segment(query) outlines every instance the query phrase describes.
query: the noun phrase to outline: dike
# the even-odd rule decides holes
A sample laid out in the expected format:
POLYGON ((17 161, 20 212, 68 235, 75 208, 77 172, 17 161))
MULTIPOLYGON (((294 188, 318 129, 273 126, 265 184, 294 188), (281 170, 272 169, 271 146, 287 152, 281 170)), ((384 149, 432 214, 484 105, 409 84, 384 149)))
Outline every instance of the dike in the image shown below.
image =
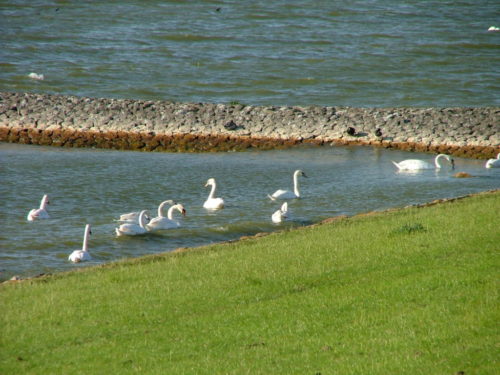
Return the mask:
POLYGON ((440 108, 368 108, 301 106, 254 106, 239 104, 183 103, 122 99, 91 98, 30 93, 0 92, 0 141, 6 142, 67 147, 91 147, 128 150, 185 152, 240 151, 251 148, 266 149, 283 148, 301 144, 332 145, 367 145, 413 151, 439 153, 481 159, 494 158, 500 151, 500 107, 440 108))

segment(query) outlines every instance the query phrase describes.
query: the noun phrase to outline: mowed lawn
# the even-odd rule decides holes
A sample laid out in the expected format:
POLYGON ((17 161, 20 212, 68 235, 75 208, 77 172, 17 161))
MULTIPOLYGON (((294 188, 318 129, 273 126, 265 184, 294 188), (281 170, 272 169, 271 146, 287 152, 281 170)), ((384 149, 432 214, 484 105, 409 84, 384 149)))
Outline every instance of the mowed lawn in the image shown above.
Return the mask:
POLYGON ((315 226, 175 253, 169 253, 25 281, 0 285, 1 320, 0 374, 343 374, 499 374, 499 305, 500 195, 497 191, 422 208, 411 208, 346 218, 315 226))

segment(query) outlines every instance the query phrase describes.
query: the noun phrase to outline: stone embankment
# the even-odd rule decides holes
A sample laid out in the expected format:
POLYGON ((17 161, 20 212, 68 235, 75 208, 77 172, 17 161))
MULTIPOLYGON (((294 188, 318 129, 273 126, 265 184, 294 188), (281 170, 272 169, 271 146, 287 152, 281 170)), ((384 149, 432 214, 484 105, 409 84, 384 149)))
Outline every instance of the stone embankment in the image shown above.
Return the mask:
POLYGON ((495 157, 500 150, 500 107, 464 108, 367 108, 302 106, 252 106, 240 104, 178 103, 163 101, 153 101, 118 99, 102 99, 27 93, 12 93, 2 92, 0 96, 0 141, 30 144, 51 145, 69 147, 93 147, 153 151, 214 151, 241 150, 253 147, 264 149, 286 147, 302 143, 321 144, 348 144, 367 145, 425 152, 437 152, 469 157, 482 158, 495 157))

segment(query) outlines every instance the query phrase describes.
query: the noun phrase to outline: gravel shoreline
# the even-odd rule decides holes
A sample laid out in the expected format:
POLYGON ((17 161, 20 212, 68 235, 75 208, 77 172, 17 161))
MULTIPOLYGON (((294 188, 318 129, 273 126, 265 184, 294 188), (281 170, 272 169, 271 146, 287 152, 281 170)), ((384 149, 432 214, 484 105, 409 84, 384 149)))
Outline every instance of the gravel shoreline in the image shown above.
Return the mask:
POLYGON ((462 156, 486 159, 493 157, 500 151, 500 107, 458 108, 372 108, 302 106, 251 106, 242 104, 176 103, 167 101, 91 98, 42 94, 0 92, 0 141, 7 142, 74 147, 94 147, 154 151, 215 151, 242 150, 252 147, 264 149, 286 147, 302 143, 325 144, 356 144, 425 152, 439 152, 462 156))

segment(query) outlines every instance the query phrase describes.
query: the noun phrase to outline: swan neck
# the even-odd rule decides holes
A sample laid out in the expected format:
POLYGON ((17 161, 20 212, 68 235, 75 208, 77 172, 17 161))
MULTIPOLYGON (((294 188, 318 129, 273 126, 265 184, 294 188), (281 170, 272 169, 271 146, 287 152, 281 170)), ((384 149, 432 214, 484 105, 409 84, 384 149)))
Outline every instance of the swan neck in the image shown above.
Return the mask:
POLYGON ((88 242, 89 232, 89 228, 90 227, 86 226, 84 235, 82 247, 82 251, 86 252, 88 248, 88 242))
POLYGON ((168 211, 167 214, 167 216, 169 220, 173 220, 173 213, 174 209, 178 208, 175 206, 171 206, 168 211))
POLYGON ((139 217, 139 224, 141 228, 146 229, 146 216, 144 211, 142 212, 141 213, 139 217))
POLYGON ((299 189, 298 174, 295 173, 293 178, 294 188, 294 192, 297 197, 300 196, 299 189))
POLYGON ((40 209, 45 209, 47 204, 47 197, 48 196, 44 195, 41 201, 40 205, 40 209))
POLYGON ((211 184, 211 188, 210 195, 209 193, 208 199, 213 199, 215 194, 216 186, 215 182, 211 184))

